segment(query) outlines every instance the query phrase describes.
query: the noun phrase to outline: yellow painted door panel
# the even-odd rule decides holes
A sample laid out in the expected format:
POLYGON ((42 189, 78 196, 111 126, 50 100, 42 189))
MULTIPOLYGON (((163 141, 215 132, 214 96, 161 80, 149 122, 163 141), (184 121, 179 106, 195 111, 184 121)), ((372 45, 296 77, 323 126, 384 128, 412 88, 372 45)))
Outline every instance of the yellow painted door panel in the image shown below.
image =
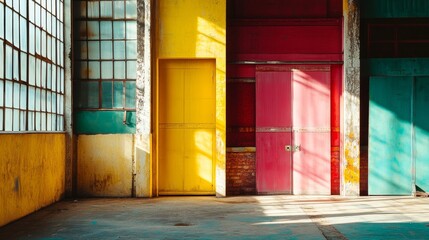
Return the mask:
POLYGON ((214 60, 160 60, 159 71, 159 138, 158 142, 159 186, 159 194, 214 194, 214 163, 215 119, 215 65, 214 60))

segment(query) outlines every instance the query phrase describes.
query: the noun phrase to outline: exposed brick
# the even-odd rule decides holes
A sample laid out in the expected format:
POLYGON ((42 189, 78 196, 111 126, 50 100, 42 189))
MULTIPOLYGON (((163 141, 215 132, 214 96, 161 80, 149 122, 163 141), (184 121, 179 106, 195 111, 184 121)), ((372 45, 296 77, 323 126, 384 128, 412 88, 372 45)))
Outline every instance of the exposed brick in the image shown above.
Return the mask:
POLYGON ((226 191, 228 196, 239 195, 249 195, 256 194, 256 153, 252 152, 231 152, 226 154, 226 175, 227 187, 226 191))

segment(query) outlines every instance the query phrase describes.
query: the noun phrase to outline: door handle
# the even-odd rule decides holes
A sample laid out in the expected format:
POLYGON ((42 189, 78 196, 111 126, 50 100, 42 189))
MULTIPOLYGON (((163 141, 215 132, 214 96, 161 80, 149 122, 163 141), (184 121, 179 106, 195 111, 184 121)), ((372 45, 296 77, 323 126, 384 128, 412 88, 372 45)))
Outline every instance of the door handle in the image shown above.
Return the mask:
POLYGON ((294 152, 298 152, 301 151, 301 145, 294 145, 294 149, 293 150, 294 152))
POLYGON ((285 151, 289 151, 288 152, 292 151, 292 146, 290 145, 286 145, 285 147, 285 151))

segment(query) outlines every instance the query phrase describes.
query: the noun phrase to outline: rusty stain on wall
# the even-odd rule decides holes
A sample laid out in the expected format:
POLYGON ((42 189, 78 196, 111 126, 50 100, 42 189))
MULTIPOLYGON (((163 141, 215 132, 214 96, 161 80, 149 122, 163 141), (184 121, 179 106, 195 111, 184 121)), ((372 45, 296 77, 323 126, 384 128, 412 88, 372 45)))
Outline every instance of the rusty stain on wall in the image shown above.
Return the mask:
POLYGON ((82 196, 113 197, 132 197, 132 176, 133 148, 133 134, 108 134, 106 135, 79 135, 77 145, 78 150, 77 157, 77 195, 82 196))

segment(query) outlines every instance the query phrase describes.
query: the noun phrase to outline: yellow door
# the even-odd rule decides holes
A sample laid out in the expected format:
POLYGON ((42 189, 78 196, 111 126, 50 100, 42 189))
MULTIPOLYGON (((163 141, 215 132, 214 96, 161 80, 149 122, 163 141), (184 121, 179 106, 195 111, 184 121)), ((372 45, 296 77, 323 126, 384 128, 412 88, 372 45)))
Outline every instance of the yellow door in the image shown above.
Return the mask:
POLYGON ((159 71, 159 119, 158 138, 159 194, 164 195, 215 194, 214 181, 214 169, 215 113, 215 60, 160 60, 159 71))

